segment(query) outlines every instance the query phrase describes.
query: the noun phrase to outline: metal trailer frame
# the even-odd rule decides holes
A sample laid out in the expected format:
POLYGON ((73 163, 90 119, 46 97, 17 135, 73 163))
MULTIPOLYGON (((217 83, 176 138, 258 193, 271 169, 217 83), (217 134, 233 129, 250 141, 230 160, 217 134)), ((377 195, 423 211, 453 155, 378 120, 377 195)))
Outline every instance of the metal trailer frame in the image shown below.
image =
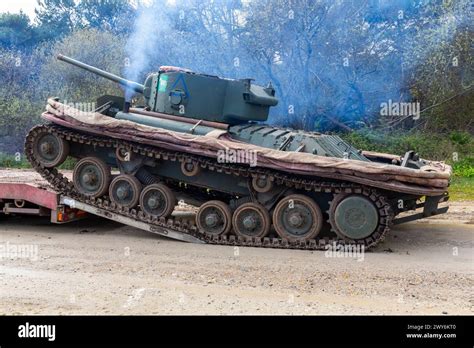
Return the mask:
POLYGON ((37 186, 31 183, 0 183, 0 202, 3 202, 3 208, 0 209, 0 213, 7 215, 26 215, 49 216, 52 223, 59 224, 75 221, 86 217, 87 213, 78 209, 71 208, 67 206, 60 204, 60 196, 57 192, 37 186))

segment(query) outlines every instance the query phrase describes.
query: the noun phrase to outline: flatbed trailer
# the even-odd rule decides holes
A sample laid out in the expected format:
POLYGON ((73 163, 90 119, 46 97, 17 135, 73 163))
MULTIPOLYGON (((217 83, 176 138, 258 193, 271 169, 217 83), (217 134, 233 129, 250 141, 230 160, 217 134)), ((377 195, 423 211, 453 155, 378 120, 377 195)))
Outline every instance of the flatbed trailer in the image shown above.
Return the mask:
MULTIPOLYGON (((181 241, 199 243, 205 243, 199 239, 187 234, 152 225, 121 215, 117 214, 80 202, 56 192, 35 172, 31 170, 20 170, 0 169, 0 216, 5 215, 26 215, 49 216, 51 223, 58 224, 66 223, 85 218, 92 215, 101 217, 156 234, 181 241)), ((175 215, 188 216, 192 218, 193 214, 177 211, 176 210, 175 215)), ((66 172, 65 175, 72 175, 66 172)))
POLYGON ((50 188, 49 186, 38 174, 31 170, 24 170, 0 169, 0 215, 24 215, 49 216, 52 223, 59 224, 73 221, 87 217, 87 212, 72 207, 60 203, 61 198, 59 194, 50 188))

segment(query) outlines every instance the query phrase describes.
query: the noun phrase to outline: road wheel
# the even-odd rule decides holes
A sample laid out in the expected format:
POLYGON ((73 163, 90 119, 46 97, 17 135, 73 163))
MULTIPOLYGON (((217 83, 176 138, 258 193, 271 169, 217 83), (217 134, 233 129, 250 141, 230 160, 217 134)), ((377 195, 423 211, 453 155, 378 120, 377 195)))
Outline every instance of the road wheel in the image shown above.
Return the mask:
POLYGON ((35 157, 44 167, 48 168, 52 168, 57 166, 63 163, 67 157, 69 153, 69 143, 65 140, 52 133, 43 130, 36 137, 33 142, 33 152, 35 157))
POLYGON ((233 229, 237 236, 246 237, 256 237, 260 238, 266 236, 270 230, 271 224, 270 216, 267 209, 259 203, 245 203, 237 208, 234 213, 232 219, 232 223, 233 229))
POLYGON ((138 204, 142 185, 135 176, 124 174, 118 176, 112 180, 109 189, 109 196, 112 202, 116 203, 119 207, 133 208, 138 204))
POLYGON ((273 223, 276 231, 281 238, 285 238, 291 241, 303 241, 315 238, 319 233, 323 225, 323 217, 320 208, 312 198, 299 194, 295 194, 283 198, 276 206, 273 213, 273 223))
POLYGON ((142 192, 139 199, 140 205, 144 213, 152 216, 153 217, 168 217, 173 211, 176 204, 176 198, 174 194, 171 189, 162 183, 147 185, 142 192))
POLYGON ((200 231, 206 234, 213 236, 223 235, 227 234, 230 230, 232 226, 232 213, 230 207, 225 203, 221 201, 216 200, 212 200, 205 203, 199 208, 196 218, 196 223, 200 231))
POLYGON ((103 160, 93 157, 86 157, 77 162, 74 168, 73 175, 73 180, 74 186, 78 192, 86 196, 96 198, 102 196, 108 192, 111 176, 110 168, 103 160))

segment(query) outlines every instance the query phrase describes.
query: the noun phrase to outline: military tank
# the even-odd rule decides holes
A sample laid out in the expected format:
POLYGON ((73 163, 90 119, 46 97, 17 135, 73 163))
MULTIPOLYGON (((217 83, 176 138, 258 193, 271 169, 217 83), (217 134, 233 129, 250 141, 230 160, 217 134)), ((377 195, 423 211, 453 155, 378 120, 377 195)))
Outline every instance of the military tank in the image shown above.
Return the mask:
POLYGON ((399 155, 360 151, 335 135, 275 127, 266 124, 270 108, 278 103, 272 84, 265 87, 254 84, 252 79, 228 79, 193 72, 187 69, 166 66, 148 75, 144 84, 130 81, 60 54, 58 59, 118 83, 125 89, 124 97, 106 95, 97 99, 97 109, 91 113, 63 104, 57 99, 49 99, 46 112, 41 115, 46 123, 33 128, 26 137, 25 152, 33 167, 47 179, 56 190, 83 202, 154 225, 192 235, 208 243, 302 249, 323 249, 330 245, 359 245, 369 248, 381 241, 392 225, 447 212, 447 207, 438 206, 448 200, 447 189, 452 168, 443 163, 424 160, 412 151, 399 155), (197 207, 195 221, 183 221, 172 214, 178 201, 197 207), (76 159, 72 181, 65 178, 57 168, 69 157, 76 159), (133 105, 130 98, 134 93, 142 95, 144 105, 133 105))

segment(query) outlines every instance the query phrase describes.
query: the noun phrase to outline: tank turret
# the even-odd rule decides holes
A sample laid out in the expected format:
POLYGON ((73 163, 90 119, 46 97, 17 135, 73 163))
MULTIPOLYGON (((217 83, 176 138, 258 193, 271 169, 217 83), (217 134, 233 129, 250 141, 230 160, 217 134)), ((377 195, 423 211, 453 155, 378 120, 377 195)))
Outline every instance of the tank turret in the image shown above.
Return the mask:
POLYGON ((278 100, 275 96, 275 91, 271 85, 264 87, 254 84, 251 79, 229 79, 203 74, 196 73, 186 69, 171 67, 162 67, 160 71, 149 74, 144 85, 131 81, 63 55, 58 55, 58 59, 118 83, 128 90, 143 94, 146 104, 146 110, 165 114, 200 120, 225 123, 232 125, 246 123, 250 121, 267 121, 270 107, 277 105, 278 100))

